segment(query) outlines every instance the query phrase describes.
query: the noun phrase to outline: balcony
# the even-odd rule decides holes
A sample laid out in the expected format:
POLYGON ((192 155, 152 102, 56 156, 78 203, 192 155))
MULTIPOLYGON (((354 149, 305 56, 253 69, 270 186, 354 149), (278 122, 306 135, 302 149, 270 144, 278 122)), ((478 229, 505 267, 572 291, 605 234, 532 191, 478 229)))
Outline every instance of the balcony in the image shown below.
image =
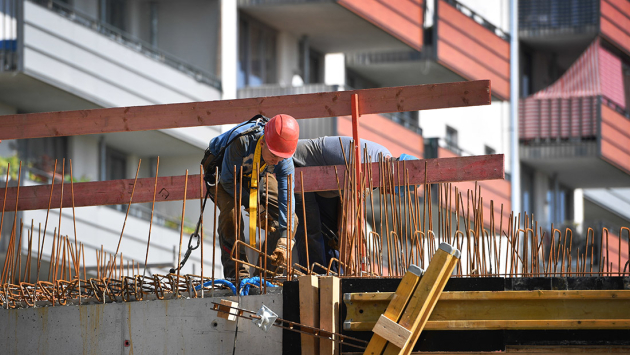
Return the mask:
POLYGON ((431 27, 422 29, 422 49, 412 48, 394 51, 381 51, 371 50, 360 53, 351 53, 346 55, 346 66, 351 70, 374 82, 384 86, 397 86, 417 84, 448 82, 466 80, 491 79, 492 83, 492 94, 497 98, 503 100, 509 99, 509 36, 467 7, 454 0, 438 0, 435 12, 435 24, 431 27))
POLYGON ((630 2, 622 0, 578 0, 570 1, 552 0, 519 0, 519 39, 531 46, 537 46, 547 48, 552 48, 559 45, 565 48, 569 46, 584 48, 599 34, 627 53, 630 53, 630 2))
POLYGON ((604 96, 545 99, 528 98, 520 101, 519 116, 520 159, 524 163, 530 165, 550 175, 557 174, 559 180, 562 184, 575 188, 624 187, 630 186, 630 114, 604 96))
POLYGON ((23 112, 38 112, 86 109, 101 107, 146 105, 219 99, 221 94, 220 81, 211 74, 195 68, 178 59, 124 33, 77 11, 61 1, 8 0, 8 9, 22 9, 13 14, 12 38, 2 38, 4 46, 0 50, 0 59, 6 68, 13 70, 12 75, 1 77, 0 88, 5 103, 23 112))
POLYGON ((412 48, 419 50, 422 46, 422 28, 424 5, 423 0, 397 1, 386 2, 374 0, 316 0, 312 1, 294 0, 238 0, 238 6, 240 10, 273 28, 300 36, 308 36, 310 46, 321 53, 358 52, 370 50, 383 51, 401 50, 412 48))

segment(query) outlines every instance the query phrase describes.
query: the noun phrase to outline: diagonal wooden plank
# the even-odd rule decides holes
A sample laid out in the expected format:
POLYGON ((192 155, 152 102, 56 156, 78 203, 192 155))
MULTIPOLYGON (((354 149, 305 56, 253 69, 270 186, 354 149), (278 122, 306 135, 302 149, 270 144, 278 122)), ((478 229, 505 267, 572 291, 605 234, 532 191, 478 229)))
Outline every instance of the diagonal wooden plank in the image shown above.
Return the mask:
POLYGON ((476 81, 343 91, 229 100, 99 109, 60 112, 8 115, 0 117, 0 139, 17 139, 94 134, 128 131, 137 131, 239 123, 259 113, 270 117, 279 113, 289 114, 298 119, 351 115, 351 95, 359 94, 359 105, 361 114, 374 114, 490 104, 490 80, 476 81))
MULTIPOLYGON (((409 172, 410 184, 423 184, 425 180, 425 160, 427 168, 427 181, 431 183, 504 179, 504 155, 493 155, 406 161, 404 166, 409 172)), ((134 179, 74 183, 75 207, 103 205, 125 204, 129 202, 134 179)), ((299 178, 303 170, 305 191, 316 191, 337 190, 337 180, 334 166, 296 168, 296 186, 301 186, 299 178)), ((19 210, 47 209, 49 200, 50 185, 41 185, 37 186, 20 186, 19 210)), ((184 193, 184 176, 158 177, 157 202, 182 200, 184 193)), ((155 178, 138 178, 132 203, 152 202, 155 178)), ((191 199, 197 199, 199 195, 199 175, 189 175, 187 196, 191 199)), ((16 187, 10 187, 7 192, 6 211, 15 211, 16 187)), ((51 208, 58 208, 60 199, 60 183, 55 183, 51 208)), ((373 163, 374 176, 373 187, 380 186, 378 170, 378 163, 373 163)), ((71 206, 72 202, 69 189, 65 188, 63 206, 71 206)), ((337 166, 340 186, 344 187, 344 166, 337 166)), ((0 205, 4 202, 4 187, 0 191, 0 205)))

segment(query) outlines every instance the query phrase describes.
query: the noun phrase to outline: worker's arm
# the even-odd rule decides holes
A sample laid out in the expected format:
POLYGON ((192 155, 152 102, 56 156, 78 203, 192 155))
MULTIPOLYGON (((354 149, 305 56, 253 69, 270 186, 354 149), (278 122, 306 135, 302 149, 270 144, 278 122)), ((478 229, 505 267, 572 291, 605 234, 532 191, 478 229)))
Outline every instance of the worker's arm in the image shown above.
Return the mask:
MULTIPOLYGON (((294 167, 292 159, 288 158, 289 159, 284 159, 276 166, 274 171, 278 184, 278 195, 279 223, 279 230, 281 233, 282 237, 286 237, 288 215, 287 211, 288 207, 287 197, 288 189, 288 179, 290 174, 292 182, 292 189, 290 193, 293 197, 294 191, 294 167)), ((295 201, 292 201, 291 211, 291 215, 293 215, 295 211, 295 201)), ((295 226, 291 227, 295 229, 295 226)))

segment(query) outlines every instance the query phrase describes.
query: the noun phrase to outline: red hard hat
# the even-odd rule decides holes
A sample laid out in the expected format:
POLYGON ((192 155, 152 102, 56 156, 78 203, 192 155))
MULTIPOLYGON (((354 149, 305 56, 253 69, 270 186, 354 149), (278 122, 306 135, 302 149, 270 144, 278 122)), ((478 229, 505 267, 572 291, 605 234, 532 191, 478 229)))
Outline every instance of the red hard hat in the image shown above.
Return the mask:
POLYGON ((270 119, 270 120, 265 126, 264 133, 265 141, 268 148, 274 155, 284 158, 291 158, 296 149, 299 136, 299 127, 297 121, 292 116, 284 114, 279 114, 270 119))

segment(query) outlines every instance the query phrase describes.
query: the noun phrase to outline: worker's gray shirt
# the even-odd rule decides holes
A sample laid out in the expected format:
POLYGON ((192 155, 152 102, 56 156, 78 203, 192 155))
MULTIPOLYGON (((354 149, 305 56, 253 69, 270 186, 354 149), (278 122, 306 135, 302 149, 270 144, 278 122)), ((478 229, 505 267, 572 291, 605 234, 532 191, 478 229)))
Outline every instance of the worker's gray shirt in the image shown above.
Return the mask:
MULTIPOLYGON (((336 165, 346 165, 343 152, 345 152, 345 156, 349 163, 351 148, 352 137, 327 136, 314 139, 299 139, 296 150, 293 156, 293 160, 295 167, 323 166, 336 165), (343 151, 341 145, 341 144, 343 144, 343 151)), ((367 149, 368 154, 372 162, 378 162, 381 154, 384 158, 393 156, 388 149, 381 145, 367 140, 361 139, 361 153, 363 159, 364 149, 367 149)), ((319 194, 325 197, 333 197, 339 194, 332 191, 319 194)))

